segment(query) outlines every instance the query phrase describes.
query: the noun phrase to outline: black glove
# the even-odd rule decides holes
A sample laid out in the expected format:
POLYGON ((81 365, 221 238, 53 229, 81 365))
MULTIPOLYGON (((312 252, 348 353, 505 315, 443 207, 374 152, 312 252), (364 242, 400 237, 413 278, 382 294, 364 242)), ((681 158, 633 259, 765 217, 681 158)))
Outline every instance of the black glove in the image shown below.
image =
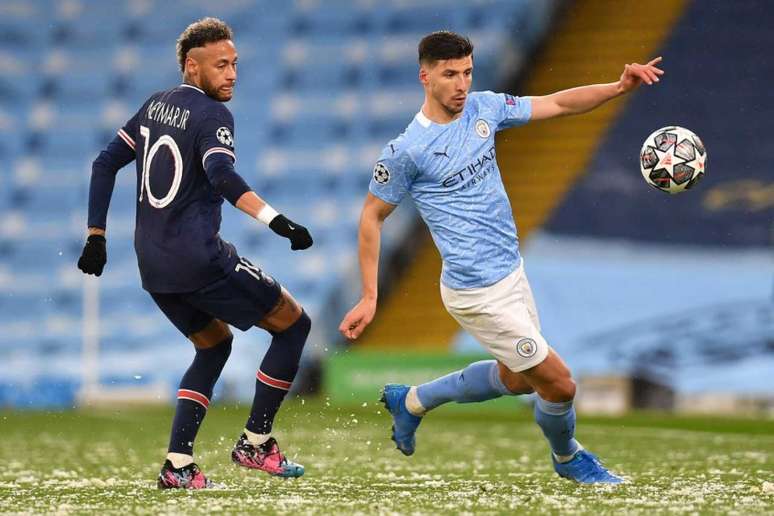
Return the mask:
POLYGON ((277 234, 291 240, 291 250, 301 250, 306 249, 312 246, 313 240, 307 228, 291 221, 283 215, 279 214, 269 223, 269 228, 277 234))
POLYGON ((106 245, 106 238, 101 235, 93 234, 88 237, 81 256, 78 261, 77 267, 84 273, 100 276, 102 273, 107 260, 106 245))

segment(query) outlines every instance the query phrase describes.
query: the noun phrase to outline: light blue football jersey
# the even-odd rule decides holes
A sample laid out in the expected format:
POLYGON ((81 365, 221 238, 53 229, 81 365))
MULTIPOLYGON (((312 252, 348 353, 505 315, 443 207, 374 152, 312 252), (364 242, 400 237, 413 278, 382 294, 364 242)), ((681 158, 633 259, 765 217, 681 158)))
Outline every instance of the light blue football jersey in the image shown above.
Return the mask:
POLYGON ((506 194, 496 160, 495 133, 499 130, 527 123, 531 115, 531 99, 486 91, 469 93, 462 116, 447 124, 436 124, 419 112, 403 133, 384 148, 375 166, 369 188, 372 194, 388 203, 396 205, 409 193, 429 229, 443 259, 441 282, 451 289, 477 288, 494 284, 514 270, 520 263, 517 232, 509 200, 506 194))

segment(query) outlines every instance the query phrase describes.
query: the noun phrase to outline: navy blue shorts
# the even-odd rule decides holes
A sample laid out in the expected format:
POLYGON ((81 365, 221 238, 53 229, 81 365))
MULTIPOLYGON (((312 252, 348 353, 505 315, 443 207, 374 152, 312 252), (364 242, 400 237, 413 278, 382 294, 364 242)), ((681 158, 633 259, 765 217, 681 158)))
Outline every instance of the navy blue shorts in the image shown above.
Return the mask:
POLYGON ((199 290, 189 293, 150 293, 155 302, 177 329, 187 337, 202 330, 215 318, 244 331, 259 323, 278 303, 281 293, 281 287, 277 281, 244 258, 239 258, 234 270, 223 278, 199 290))

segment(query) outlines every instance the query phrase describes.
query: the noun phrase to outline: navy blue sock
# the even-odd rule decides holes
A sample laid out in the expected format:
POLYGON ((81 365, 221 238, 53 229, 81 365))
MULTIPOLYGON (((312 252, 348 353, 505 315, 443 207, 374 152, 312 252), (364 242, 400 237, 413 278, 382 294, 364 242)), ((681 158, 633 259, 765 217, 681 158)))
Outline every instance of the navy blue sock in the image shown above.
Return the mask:
POLYGON ((252 432, 260 434, 267 434, 271 433, 274 418, 297 373, 301 356, 306 340, 311 328, 311 321, 306 313, 302 312, 300 318, 283 332, 273 333, 273 339, 256 375, 256 391, 250 415, 246 424, 246 429, 252 432))
POLYGON ((534 413, 536 422, 541 428, 550 445, 554 455, 568 456, 572 455, 581 447, 574 437, 576 418, 572 400, 563 402, 549 402, 536 395, 534 413))
POLYGON ((231 336, 218 345, 205 349, 197 349, 195 357, 191 365, 182 378, 177 395, 177 403, 172 428, 168 452, 193 455, 193 445, 199 428, 206 414, 214 386, 222 371, 231 351, 233 337, 231 336))

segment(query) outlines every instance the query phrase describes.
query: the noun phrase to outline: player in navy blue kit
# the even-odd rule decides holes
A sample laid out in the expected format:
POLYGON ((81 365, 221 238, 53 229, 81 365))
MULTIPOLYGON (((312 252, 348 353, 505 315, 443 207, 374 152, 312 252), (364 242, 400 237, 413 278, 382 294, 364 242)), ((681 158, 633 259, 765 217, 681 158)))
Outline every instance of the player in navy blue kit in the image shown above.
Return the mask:
POLYGON ((256 391, 250 416, 231 454, 234 463, 287 478, 303 475, 304 467, 285 459, 271 433, 274 417, 297 372, 300 358, 312 322, 295 299, 270 276, 238 254, 234 246, 219 237, 223 198, 242 211, 264 223, 276 233, 290 240, 292 250, 304 250, 314 243, 307 229, 279 214, 250 189, 234 169, 234 125, 232 115, 223 103, 231 99, 236 79, 237 56, 230 27, 216 18, 205 18, 188 26, 177 41, 177 55, 183 76, 183 85, 153 94, 93 162, 89 197, 88 238, 77 266, 85 273, 100 276, 106 263, 106 217, 117 171, 136 159, 137 174, 135 247, 143 287, 175 326, 195 344, 196 356, 180 383, 167 458, 158 478, 158 488, 206 488, 212 485, 193 461, 193 443, 211 399, 213 388, 229 356, 233 339, 229 324, 244 331, 256 325, 272 333, 273 339, 256 375, 256 391))

